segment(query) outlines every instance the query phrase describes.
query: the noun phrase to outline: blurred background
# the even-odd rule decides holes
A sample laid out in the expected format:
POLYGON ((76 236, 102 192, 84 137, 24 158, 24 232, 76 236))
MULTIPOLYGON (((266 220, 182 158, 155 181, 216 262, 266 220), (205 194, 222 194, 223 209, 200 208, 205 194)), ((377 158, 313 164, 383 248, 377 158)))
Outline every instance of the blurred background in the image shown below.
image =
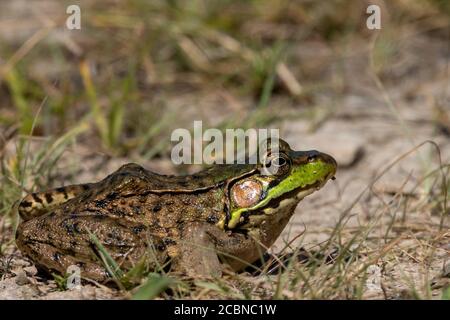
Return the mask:
MULTIPOLYGON (((323 240, 336 221, 339 212, 388 165, 424 141, 433 140, 439 147, 441 159, 435 146, 425 145, 384 175, 385 179, 371 189, 391 197, 411 184, 413 193, 424 207, 416 210, 425 221, 435 219, 440 228, 445 225, 447 187, 437 183, 443 176, 436 176, 434 180, 424 179, 449 159, 450 111, 450 2, 445 0, 406 0, 386 1, 340 0, 324 1, 302 0, 207 1, 203 0, 181 1, 108 0, 98 1, 52 1, 0 0, 0 215, 9 213, 14 202, 27 192, 64 184, 99 180, 125 162, 134 161, 160 173, 189 173, 199 167, 174 166, 170 160, 171 132, 177 128, 193 129, 193 120, 202 120, 204 128, 279 128, 281 136, 295 149, 318 149, 336 157, 340 166, 336 182, 310 201, 312 212, 294 223, 311 225, 308 241, 323 240), (376 3, 381 9, 381 30, 368 30, 366 7, 376 3), (74 3, 81 8, 81 30, 68 30, 66 8, 74 3)), ((371 220, 375 214, 366 203, 357 208, 357 224, 371 220)))
MULTIPOLYGON (((170 134, 174 128, 192 128, 193 119, 202 120, 206 126, 222 128, 247 128, 282 127, 279 122, 299 120, 312 133, 331 117, 361 117, 361 112, 396 120, 400 116, 395 106, 387 106, 382 92, 390 90, 405 103, 420 104, 430 121, 444 121, 440 115, 447 114, 444 107, 448 102, 449 2, 436 0, 410 1, 285 1, 110 1, 88 1, 0 1, 0 112, 2 147, 12 135, 32 135, 34 140, 61 137, 68 134, 86 148, 110 156, 129 156, 146 159, 166 157, 171 147, 170 134), (382 32, 366 28, 366 9, 372 3, 381 7, 382 32), (66 8, 72 4, 80 5, 81 30, 68 30, 66 26, 66 8), (431 80, 441 81, 443 88, 426 97, 420 92, 431 80), (431 104, 423 105, 425 99, 432 99, 431 104)), ((333 136, 346 135, 342 128, 337 128, 333 136)))

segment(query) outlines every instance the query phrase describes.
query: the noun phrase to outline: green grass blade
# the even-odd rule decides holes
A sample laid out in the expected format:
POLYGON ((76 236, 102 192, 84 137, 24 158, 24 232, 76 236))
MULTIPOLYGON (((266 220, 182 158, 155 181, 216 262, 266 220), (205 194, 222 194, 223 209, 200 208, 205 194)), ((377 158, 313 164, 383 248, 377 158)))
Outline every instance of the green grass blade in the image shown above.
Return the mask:
POLYGON ((450 300, 450 286, 446 288, 443 291, 442 296, 442 300, 450 300))
POLYGON ((14 104, 19 111, 20 123, 20 132, 23 134, 29 134, 33 125, 33 118, 31 110, 28 102, 26 98, 25 91, 26 84, 25 79, 21 78, 20 74, 14 69, 11 69, 5 76, 6 83, 10 91, 11 96, 14 104))
POLYGON ((124 275, 123 271, 122 271, 117 263, 111 256, 107 251, 105 247, 104 247, 96 236, 88 229, 86 229, 91 239, 94 243, 95 245, 98 249, 104 264, 106 268, 113 278, 122 286, 122 282, 121 281, 124 275))
POLYGON ((147 300, 152 299, 156 297, 165 290, 173 283, 173 279, 153 273, 149 274, 148 278, 145 284, 143 284, 133 296, 132 299, 135 300, 147 300))

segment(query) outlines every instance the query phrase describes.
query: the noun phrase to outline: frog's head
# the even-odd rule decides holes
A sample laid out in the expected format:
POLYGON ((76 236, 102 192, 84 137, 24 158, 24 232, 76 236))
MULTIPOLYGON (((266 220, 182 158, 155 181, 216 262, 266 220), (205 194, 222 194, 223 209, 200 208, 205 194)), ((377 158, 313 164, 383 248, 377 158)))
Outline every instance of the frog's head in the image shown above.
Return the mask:
POLYGON ((338 165, 332 156, 316 151, 293 151, 285 141, 279 139, 277 145, 268 140, 267 149, 263 157, 262 163, 250 174, 234 181, 229 187, 229 196, 230 206, 228 218, 224 224, 229 230, 239 226, 244 228, 250 224, 254 226, 264 221, 267 217, 277 215, 292 215, 298 202, 308 195, 321 188, 326 182, 334 177, 338 165))

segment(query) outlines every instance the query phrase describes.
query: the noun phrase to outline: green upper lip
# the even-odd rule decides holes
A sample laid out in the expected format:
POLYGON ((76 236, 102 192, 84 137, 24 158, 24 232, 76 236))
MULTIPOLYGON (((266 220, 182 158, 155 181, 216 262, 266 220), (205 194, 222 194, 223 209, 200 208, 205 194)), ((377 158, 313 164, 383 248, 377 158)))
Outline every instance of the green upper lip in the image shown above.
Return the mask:
POLYGON ((331 156, 325 153, 320 152, 316 150, 311 150, 309 151, 291 151, 290 150, 289 155, 295 165, 300 165, 308 161, 317 160, 319 159, 324 162, 330 164, 335 168, 337 168, 337 163, 335 159, 331 156))

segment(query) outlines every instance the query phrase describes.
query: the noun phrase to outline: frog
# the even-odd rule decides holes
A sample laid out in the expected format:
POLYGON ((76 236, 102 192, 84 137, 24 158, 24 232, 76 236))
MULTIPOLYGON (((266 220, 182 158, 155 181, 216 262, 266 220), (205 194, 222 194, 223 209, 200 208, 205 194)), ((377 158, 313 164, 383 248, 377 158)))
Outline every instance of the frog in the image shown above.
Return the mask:
POLYGON ((328 154, 314 150, 306 151, 294 151, 286 141, 277 138, 277 145, 269 139, 261 161, 255 164, 248 163, 216 164, 195 174, 185 175, 163 175, 150 171, 135 163, 128 163, 98 182, 70 185, 26 195, 19 203, 18 210, 21 219, 16 232, 16 242, 18 249, 40 269, 49 273, 66 274, 69 267, 78 266, 82 279, 88 279, 103 283, 110 281, 113 275, 104 263, 105 257, 102 247, 123 271, 130 271, 143 262, 147 270, 169 272, 190 277, 221 277, 225 271, 240 272, 258 261, 277 239, 293 215, 299 202, 322 187, 336 176, 337 165, 336 160, 328 154))

